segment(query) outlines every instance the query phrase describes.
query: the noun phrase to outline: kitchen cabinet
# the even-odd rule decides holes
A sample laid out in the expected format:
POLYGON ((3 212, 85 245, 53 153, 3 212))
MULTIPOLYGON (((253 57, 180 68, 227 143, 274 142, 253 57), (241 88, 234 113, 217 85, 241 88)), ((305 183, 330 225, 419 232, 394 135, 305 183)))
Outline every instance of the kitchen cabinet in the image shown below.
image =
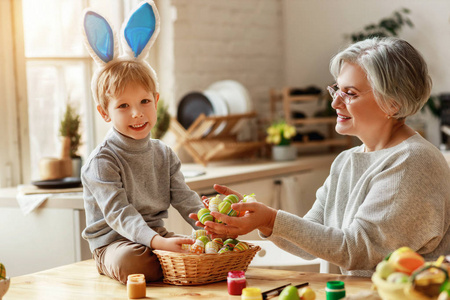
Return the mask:
POLYGON ((76 209, 59 209, 53 208, 39 209, 28 215, 24 216, 21 210, 17 207, 2 207, 0 210, 0 219, 3 223, 0 227, 0 260, 7 268, 8 276, 17 276, 32 273, 46 269, 72 263, 91 258, 87 243, 81 236, 81 232, 85 226, 84 211, 76 209))

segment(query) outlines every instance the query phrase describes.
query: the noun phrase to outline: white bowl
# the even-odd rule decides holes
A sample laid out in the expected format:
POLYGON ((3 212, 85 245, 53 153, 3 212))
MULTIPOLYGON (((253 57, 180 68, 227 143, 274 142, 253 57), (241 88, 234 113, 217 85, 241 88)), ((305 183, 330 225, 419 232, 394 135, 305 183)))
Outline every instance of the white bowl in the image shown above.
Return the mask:
POLYGON ((4 280, 0 280, 0 300, 1 300, 8 290, 9 288, 10 282, 10 278, 8 277, 4 280))

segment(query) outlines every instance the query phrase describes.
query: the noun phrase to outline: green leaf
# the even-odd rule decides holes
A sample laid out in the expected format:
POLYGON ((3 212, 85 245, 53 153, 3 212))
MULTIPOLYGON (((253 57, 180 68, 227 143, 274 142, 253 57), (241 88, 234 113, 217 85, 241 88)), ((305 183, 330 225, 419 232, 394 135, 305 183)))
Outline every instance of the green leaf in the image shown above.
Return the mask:
POLYGON ((151 137, 155 139, 159 139, 163 138, 163 137, 169 128, 170 124, 171 117, 168 111, 168 106, 161 98, 158 102, 157 111, 157 121, 154 127, 152 128, 151 133, 151 137))
POLYGON ((60 124, 59 132, 60 136, 64 137, 68 136, 70 139, 70 157, 77 157, 78 148, 81 144, 81 135, 80 130, 81 118, 74 107, 68 103, 67 103, 65 112, 60 124))
POLYGON ((398 35, 402 28, 406 25, 413 28, 413 24, 410 19, 406 18, 404 14, 408 14, 410 11, 406 8, 401 9, 393 12, 391 15, 380 20, 379 24, 370 24, 363 27, 363 31, 351 33, 350 36, 353 42, 355 42, 374 37, 379 37, 398 36, 398 35))

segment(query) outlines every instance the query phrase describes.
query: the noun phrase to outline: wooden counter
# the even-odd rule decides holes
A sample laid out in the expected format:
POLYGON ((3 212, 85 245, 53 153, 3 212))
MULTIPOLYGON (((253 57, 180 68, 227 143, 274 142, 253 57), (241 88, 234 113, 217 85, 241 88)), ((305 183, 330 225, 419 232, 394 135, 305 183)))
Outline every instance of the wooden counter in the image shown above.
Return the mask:
MULTIPOLYGON (((93 260, 84 261, 32 274, 12 278, 9 290, 3 299, 7 300, 20 299, 56 299, 60 300, 71 299, 127 299, 127 291, 125 286, 107 277, 98 274, 93 260)), ((267 269, 249 268, 246 273, 248 287, 259 287, 263 292, 282 285, 290 283, 294 285, 307 281, 317 294, 317 300, 326 299, 325 290, 326 282, 332 280, 339 280, 344 281, 347 295, 354 295, 361 291, 371 289, 372 284, 369 278, 355 277, 339 275, 267 269)), ((149 284, 147 288, 147 299, 240 299, 240 296, 228 296, 226 281, 198 286, 177 286, 165 284, 161 282, 149 284)))

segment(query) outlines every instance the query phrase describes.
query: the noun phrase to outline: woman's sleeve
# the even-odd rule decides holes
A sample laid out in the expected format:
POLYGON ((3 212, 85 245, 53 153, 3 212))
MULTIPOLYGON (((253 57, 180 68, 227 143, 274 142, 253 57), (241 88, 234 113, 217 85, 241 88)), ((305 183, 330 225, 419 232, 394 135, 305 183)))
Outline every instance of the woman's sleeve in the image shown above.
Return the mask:
POLYGON ((364 269, 373 269, 389 252, 406 245, 421 254, 429 253, 437 247, 446 231, 444 212, 448 209, 449 187, 447 182, 449 173, 447 164, 442 165, 439 160, 434 159, 426 153, 401 158, 371 179, 363 202, 359 207, 353 219, 349 224, 341 228, 326 226, 317 222, 319 214, 313 211, 320 211, 320 206, 315 206, 307 218, 302 218, 283 211, 278 212, 275 222, 273 234, 268 238, 284 249, 292 253, 307 254, 322 258, 347 270, 364 269))
MULTIPOLYGON (((316 200, 313 205, 311 209, 307 212, 303 218, 297 217, 298 219, 307 220, 313 223, 322 224, 324 223, 324 203, 329 185, 330 177, 329 175, 325 181, 324 185, 319 188, 316 193, 316 200)), ((273 234, 269 237, 264 236, 263 234, 259 233, 262 238, 267 238, 273 242, 279 247, 289 252, 294 255, 299 256, 307 260, 311 260, 317 257, 307 252, 297 245, 289 240, 285 238, 281 235, 273 234)), ((277 219, 282 216, 285 212, 283 211, 278 211, 277 215, 277 219)), ((274 230, 277 225, 275 223, 274 230)))

